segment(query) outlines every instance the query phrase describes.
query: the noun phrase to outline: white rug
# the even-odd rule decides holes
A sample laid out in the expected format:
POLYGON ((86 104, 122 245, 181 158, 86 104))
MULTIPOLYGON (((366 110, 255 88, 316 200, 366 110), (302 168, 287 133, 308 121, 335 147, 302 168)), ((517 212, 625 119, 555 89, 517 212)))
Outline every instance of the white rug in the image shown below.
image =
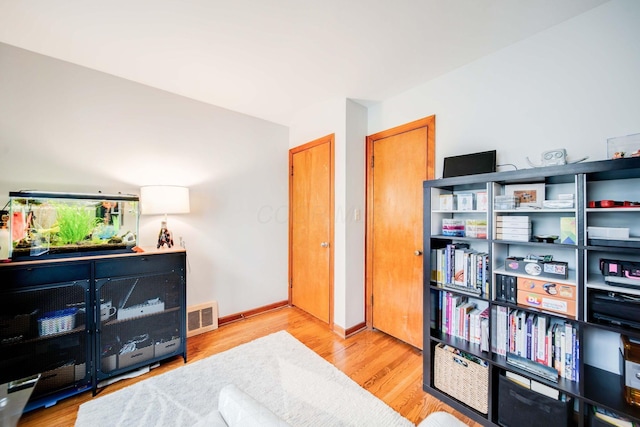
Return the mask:
POLYGON ((413 426, 413 424, 286 332, 281 331, 239 346, 224 352, 145 380, 111 394, 96 398, 80 406, 76 423, 77 427, 124 426, 191 426, 202 420, 217 407, 219 391, 231 382, 293 426, 413 426))

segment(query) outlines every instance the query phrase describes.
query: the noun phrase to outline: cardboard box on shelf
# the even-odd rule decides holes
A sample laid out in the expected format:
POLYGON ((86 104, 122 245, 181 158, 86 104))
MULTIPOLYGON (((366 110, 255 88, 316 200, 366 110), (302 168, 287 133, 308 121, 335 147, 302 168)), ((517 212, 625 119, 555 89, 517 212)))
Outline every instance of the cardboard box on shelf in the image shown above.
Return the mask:
POLYGON ((576 316, 576 304, 575 300, 573 301, 548 295, 540 294, 533 292, 522 290, 519 289, 517 293, 517 303, 526 306, 532 307, 537 309, 556 313, 575 318, 576 316))
POLYGON ((457 206, 458 210, 465 211, 469 211, 474 210, 474 193, 458 193, 457 196, 457 206))
POLYGON ((439 210, 446 211, 451 211, 456 209, 456 196, 452 194, 441 194, 439 197, 439 210))
POLYGON ((562 299, 575 301, 577 293, 575 284, 562 284, 549 281, 521 277, 517 277, 517 287, 518 291, 523 291, 532 292, 543 295, 547 295, 562 299))
POLYGON ((487 211, 488 209, 488 196, 486 191, 480 191, 476 193, 476 210, 481 211, 487 211))

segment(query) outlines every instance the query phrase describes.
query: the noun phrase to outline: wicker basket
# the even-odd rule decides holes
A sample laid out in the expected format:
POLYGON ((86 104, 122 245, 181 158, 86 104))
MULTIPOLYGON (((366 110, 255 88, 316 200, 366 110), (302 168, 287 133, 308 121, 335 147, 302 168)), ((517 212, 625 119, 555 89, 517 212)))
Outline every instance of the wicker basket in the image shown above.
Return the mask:
POLYGON ((488 414, 488 381, 489 377, 488 372, 488 367, 468 359, 458 353, 460 352, 450 347, 440 344, 435 348, 434 365, 434 383, 435 387, 483 414, 488 414))

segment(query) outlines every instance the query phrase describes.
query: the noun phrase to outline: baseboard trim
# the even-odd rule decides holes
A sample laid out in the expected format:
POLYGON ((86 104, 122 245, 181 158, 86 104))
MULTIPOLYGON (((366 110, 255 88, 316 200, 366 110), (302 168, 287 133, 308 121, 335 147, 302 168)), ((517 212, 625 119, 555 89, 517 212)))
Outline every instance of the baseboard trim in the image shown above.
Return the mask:
POLYGON ((348 337, 357 333, 367 328, 366 322, 362 322, 346 330, 346 337, 348 337))
POLYGON ((225 316, 218 319, 218 326, 220 326, 237 321, 260 314, 269 311, 288 306, 289 304, 288 300, 285 300, 250 310, 238 313, 225 316))
POLYGON ((347 338, 367 328, 366 323, 367 322, 363 322, 358 324, 347 329, 345 329, 337 325, 333 324, 333 332, 339 336, 343 338, 347 338))

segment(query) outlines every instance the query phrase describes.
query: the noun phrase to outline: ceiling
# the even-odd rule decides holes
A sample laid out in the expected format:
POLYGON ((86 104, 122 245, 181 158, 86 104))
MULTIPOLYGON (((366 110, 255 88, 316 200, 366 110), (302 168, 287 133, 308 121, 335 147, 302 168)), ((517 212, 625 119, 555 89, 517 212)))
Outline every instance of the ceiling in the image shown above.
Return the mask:
POLYGON ((338 97, 353 99, 366 105, 384 100, 598 6, 608 0, 220 0, 121 0, 99 1, 73 0, 0 0, 0 42, 5 43, 194 99, 288 126, 298 111, 313 104, 338 97))

